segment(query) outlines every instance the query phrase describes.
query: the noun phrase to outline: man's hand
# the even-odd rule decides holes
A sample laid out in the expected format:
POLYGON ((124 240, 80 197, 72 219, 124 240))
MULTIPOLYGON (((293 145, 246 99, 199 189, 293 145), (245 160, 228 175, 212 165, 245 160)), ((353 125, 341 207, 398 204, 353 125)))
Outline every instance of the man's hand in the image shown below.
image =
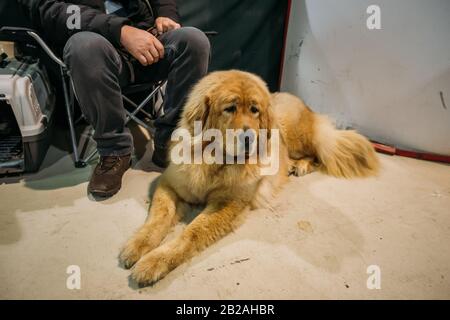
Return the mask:
POLYGON ((121 28, 121 43, 129 53, 139 61, 142 65, 147 66, 157 62, 164 57, 164 47, 158 39, 148 32, 140 29, 126 25, 121 28))
POLYGON ((180 24, 177 23, 169 18, 165 17, 159 17, 155 20, 155 24, 157 28, 159 34, 161 34, 171 30, 177 29, 181 27, 180 24))

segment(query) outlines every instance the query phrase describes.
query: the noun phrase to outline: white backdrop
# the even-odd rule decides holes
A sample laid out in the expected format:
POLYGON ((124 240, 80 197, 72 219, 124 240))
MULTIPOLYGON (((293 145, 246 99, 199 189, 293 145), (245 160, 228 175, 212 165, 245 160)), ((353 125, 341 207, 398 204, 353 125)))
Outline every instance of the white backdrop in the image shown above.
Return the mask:
POLYGON ((450 155, 450 0, 338 0, 293 0, 288 32, 281 89, 298 95, 316 111, 332 115, 339 126, 356 128, 373 139, 405 148, 450 155), (365 24, 369 16, 366 12, 368 6, 373 4, 379 5, 381 12, 381 30, 369 30, 365 24))

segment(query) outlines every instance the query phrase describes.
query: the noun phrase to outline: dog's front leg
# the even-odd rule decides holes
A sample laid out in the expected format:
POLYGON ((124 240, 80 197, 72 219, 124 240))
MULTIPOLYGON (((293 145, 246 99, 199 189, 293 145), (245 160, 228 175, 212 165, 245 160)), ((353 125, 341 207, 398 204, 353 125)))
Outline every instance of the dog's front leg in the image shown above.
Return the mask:
POLYGON ((132 278, 140 285, 148 285, 153 283, 164 277, 168 273, 175 268, 192 257, 198 252, 202 250, 230 232, 235 224, 236 217, 245 210, 248 204, 238 201, 233 201, 220 206, 211 204, 190 223, 179 237, 157 248, 143 256, 136 264, 132 271, 132 278))
POLYGON ((123 263, 124 267, 129 268, 135 264, 142 256, 157 247, 169 232, 171 227, 176 224, 182 214, 181 209, 182 206, 176 193, 166 184, 162 181, 157 187, 153 196, 149 213, 149 218, 141 228, 127 241, 120 254, 119 259, 123 263))

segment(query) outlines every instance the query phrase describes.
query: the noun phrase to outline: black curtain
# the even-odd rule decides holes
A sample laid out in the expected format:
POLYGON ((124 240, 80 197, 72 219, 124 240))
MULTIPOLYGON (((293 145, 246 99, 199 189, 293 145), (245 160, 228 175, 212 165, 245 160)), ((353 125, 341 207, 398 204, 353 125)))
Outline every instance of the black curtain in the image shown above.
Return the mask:
MULTIPOLYGON (((205 31, 217 31, 218 35, 211 38, 212 50, 211 71, 217 70, 238 69, 249 71, 260 75, 268 84, 272 91, 278 90, 278 81, 286 11, 288 0, 177 0, 178 5, 183 25, 197 27, 205 31)), ((17 8, 16 0, 0 0, 0 25, 21 26, 25 27, 30 25, 17 8)))
POLYGON ((25 18, 21 10, 20 10, 16 0, 0 0, 0 27, 4 26, 23 27, 31 27, 31 24, 28 19, 25 18))
POLYGON ((272 91, 279 91, 278 82, 286 12, 288 0, 177 0, 178 5, 183 25, 197 27, 204 31, 217 31, 218 35, 211 38, 212 50, 211 71, 218 70, 239 69, 259 74, 267 83, 272 91))

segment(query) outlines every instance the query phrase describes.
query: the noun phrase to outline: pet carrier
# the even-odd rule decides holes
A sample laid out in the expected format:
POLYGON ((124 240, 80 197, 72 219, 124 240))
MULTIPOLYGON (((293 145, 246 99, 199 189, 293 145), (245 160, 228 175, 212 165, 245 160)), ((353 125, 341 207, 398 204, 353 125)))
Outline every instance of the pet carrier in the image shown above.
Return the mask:
POLYGON ((40 64, 38 60, 9 58, 3 53, 0 59, 0 174, 23 172, 32 172, 38 170, 48 149, 52 126, 55 101, 55 95, 50 85, 46 71, 40 64))

